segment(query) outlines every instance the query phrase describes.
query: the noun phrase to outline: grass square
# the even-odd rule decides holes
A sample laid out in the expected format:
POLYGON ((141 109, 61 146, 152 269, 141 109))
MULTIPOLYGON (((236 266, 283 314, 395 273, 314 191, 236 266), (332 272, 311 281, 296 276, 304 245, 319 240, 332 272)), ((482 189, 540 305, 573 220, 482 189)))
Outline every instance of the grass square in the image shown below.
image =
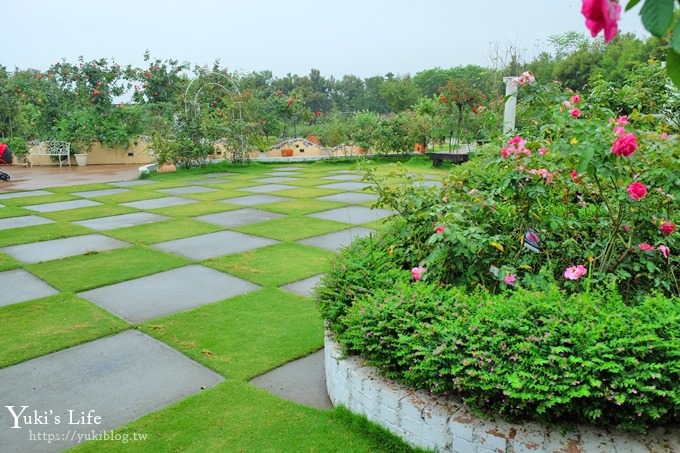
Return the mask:
POLYGON ((267 288, 198 308, 189 312, 180 313, 143 324, 142 330, 178 349, 190 357, 231 379, 248 379, 295 358, 300 357, 319 349, 323 344, 323 323, 314 302, 300 296, 273 288, 267 288))
POLYGON ((48 195, 43 195, 2 200, 2 204, 9 206, 15 206, 19 207, 57 202, 75 200, 79 200, 80 198, 69 194, 59 193, 60 194, 48 195))
POLYGON ((276 192, 271 194, 278 195, 287 197, 298 198, 315 198, 328 195, 332 195, 343 191, 328 189, 312 187, 306 187, 304 188, 292 189, 288 189, 276 192))
MULTIPOLYGON (((13 258, 5 254, 0 253, 0 271, 4 271, 14 269, 20 267, 20 263, 13 258)), ((0 288, 0 292, 2 291, 0 288)))
POLYGON ((315 247, 310 247, 293 243, 282 243, 237 254, 229 255, 213 259, 203 263, 211 267, 248 280, 263 286, 271 286, 276 287, 322 273, 327 270, 329 261, 335 254, 315 247))
POLYGON ((221 227, 189 219, 183 218, 112 230, 107 231, 102 233, 124 241, 140 244, 151 244, 176 239, 219 231, 223 229, 221 227))
POLYGON ((258 205, 257 207, 274 212, 292 215, 302 215, 337 208, 345 205, 342 203, 312 199, 294 199, 290 201, 280 202, 258 205))
POLYGON ((67 222, 74 221, 125 214, 138 211, 135 209, 124 206, 112 205, 99 205, 96 206, 44 213, 40 213, 40 216, 58 221, 67 222))
POLYGON ((96 183, 92 184, 86 184, 67 186, 54 187, 47 189, 56 193, 66 193, 71 194, 75 192, 81 192, 98 190, 111 189, 116 189, 117 187, 104 183, 96 183))
POLYGON ((82 291, 120 282, 148 275, 178 267, 188 263, 187 259, 143 246, 138 246, 104 252, 93 253, 25 266, 28 270, 54 287, 63 291, 72 292, 82 291))
POLYGON ((0 333, 0 367, 4 367, 121 331, 127 329, 129 325, 98 307, 71 294, 60 294, 32 301, 0 307, 0 323, 3 327, 0 333))
POLYGON ((54 223, 49 224, 3 230, 0 236, 0 247, 23 244, 82 235, 91 233, 91 230, 82 226, 66 223, 54 223))
POLYGON ((284 241, 292 241, 320 235, 347 228, 348 224, 341 223, 327 220, 301 217, 288 217, 269 221, 241 226, 233 229, 242 232, 284 241))
POLYGON ((35 215, 35 212, 24 209, 23 208, 6 206, 8 207, 0 208, 0 219, 14 217, 18 217, 31 214, 35 215))

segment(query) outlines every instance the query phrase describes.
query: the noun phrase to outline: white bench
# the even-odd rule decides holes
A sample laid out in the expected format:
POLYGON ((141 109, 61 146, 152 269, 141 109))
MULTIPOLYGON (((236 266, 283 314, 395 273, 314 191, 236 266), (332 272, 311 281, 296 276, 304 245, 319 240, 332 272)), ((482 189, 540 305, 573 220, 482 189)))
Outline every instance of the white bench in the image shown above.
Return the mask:
POLYGON ((71 165, 70 158, 70 143, 61 141, 51 140, 40 142, 37 148, 33 148, 28 156, 43 156, 58 157, 60 169, 62 166, 62 158, 64 157, 70 168, 71 165))

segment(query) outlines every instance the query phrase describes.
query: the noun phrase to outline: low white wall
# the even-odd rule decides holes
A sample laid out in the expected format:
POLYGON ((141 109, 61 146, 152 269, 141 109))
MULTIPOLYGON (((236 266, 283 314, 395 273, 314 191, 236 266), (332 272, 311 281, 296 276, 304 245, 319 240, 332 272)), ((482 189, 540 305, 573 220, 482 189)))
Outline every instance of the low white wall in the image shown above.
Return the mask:
POLYGON ((559 428, 549 429, 536 423, 513 424, 498 420, 486 420, 473 415, 459 399, 434 397, 426 392, 414 390, 381 377, 373 367, 365 366, 358 356, 343 358, 340 348, 327 332, 325 342, 325 368, 328 393, 333 404, 345 406, 352 412, 363 415, 415 446, 443 452, 470 453, 489 453, 493 452, 522 453, 559 452, 569 453, 610 452, 680 452, 680 428, 668 429, 658 428, 645 435, 639 435, 601 430, 586 426, 580 426, 571 432, 561 433, 559 428))

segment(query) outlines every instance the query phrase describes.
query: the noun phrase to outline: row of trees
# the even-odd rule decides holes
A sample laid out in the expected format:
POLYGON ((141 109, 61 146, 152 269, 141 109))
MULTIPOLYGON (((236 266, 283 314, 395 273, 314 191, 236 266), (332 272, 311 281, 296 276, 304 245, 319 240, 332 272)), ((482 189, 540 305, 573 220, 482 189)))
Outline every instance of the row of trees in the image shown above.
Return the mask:
POLYGON ((622 92, 614 110, 624 114, 636 110, 657 113, 670 95, 663 76, 654 80, 655 74, 641 74, 651 66, 639 64, 662 56, 663 41, 655 38, 643 41, 631 35, 622 35, 607 46, 575 32, 550 38, 551 50, 529 60, 513 47, 495 55, 489 68, 471 65, 445 69, 437 68, 421 71, 412 76, 389 74, 365 78, 347 75, 339 79, 323 77, 315 68, 306 76, 290 75, 276 79, 269 70, 242 74, 230 72, 217 62, 211 67, 194 66, 174 60, 158 60, 145 53, 146 68, 123 66, 105 59, 57 63, 46 70, 16 69, 13 73, 0 66, 0 137, 11 141, 20 153, 24 141, 54 137, 66 140, 85 150, 95 140, 111 146, 126 146, 132 136, 153 133, 185 139, 203 149, 206 141, 225 138, 234 148, 243 147, 265 149, 276 139, 289 136, 319 135, 328 146, 350 141, 382 151, 412 149, 413 143, 427 143, 455 138, 467 140, 487 140, 500 132, 504 87, 501 78, 531 70, 539 80, 559 80, 567 87, 579 92, 596 87, 602 97, 615 87, 628 86, 635 99, 622 92), (193 79, 192 90, 186 91, 193 79))

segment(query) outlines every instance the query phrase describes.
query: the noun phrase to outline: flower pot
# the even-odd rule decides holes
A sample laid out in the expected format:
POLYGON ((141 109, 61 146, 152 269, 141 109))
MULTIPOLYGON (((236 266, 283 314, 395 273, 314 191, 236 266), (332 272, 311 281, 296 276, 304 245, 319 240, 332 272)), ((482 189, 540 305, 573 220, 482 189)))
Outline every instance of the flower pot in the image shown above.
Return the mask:
POLYGON ((176 172, 176 165, 172 163, 165 163, 158 165, 157 170, 158 173, 165 173, 176 172))
POLYGON ((293 156, 293 149, 289 148, 284 148, 286 149, 282 149, 281 152, 282 157, 289 157, 293 156))
POLYGON ((75 159, 77 164, 77 166, 82 167, 87 166, 87 159, 88 155, 86 154, 74 154, 75 159))
POLYGON ((316 135, 309 135, 307 138, 308 141, 315 144, 320 144, 320 141, 318 136, 316 135))
POLYGON ((425 152, 426 148, 427 147, 423 144, 417 143, 419 144, 415 144, 415 151, 422 154, 423 153, 425 152))

